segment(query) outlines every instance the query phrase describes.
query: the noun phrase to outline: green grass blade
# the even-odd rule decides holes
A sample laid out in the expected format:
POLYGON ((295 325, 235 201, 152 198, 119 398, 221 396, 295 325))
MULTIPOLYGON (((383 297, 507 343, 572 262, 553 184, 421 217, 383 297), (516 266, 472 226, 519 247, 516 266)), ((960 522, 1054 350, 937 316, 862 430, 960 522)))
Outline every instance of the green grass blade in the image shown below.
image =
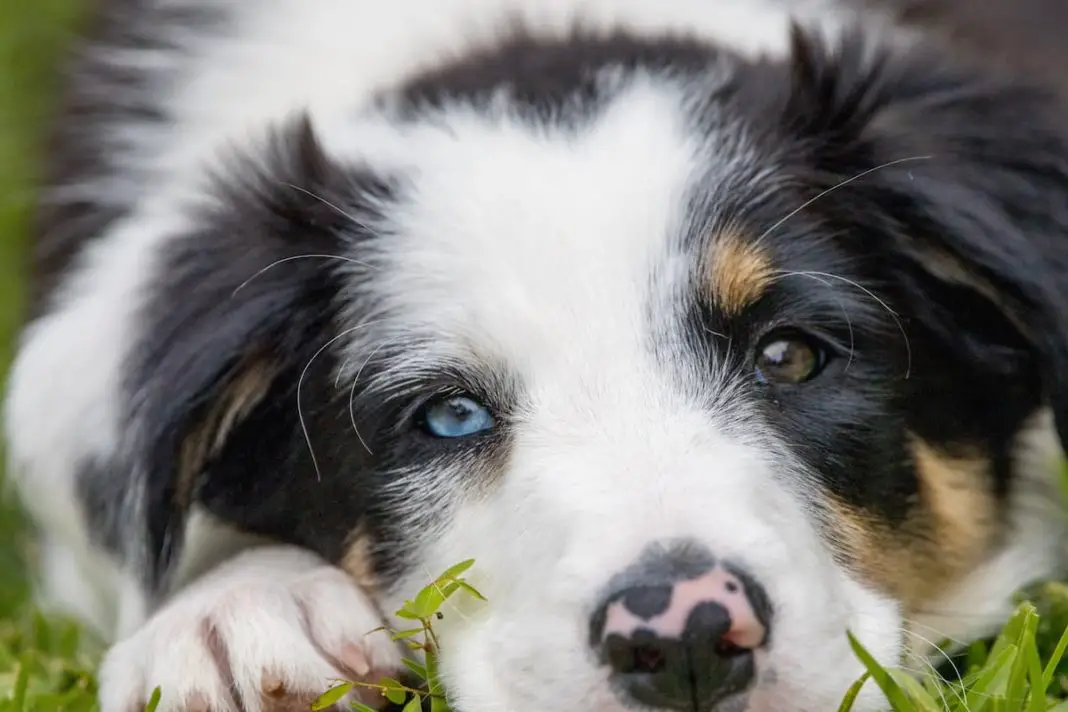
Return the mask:
POLYGON ((29 656, 24 656, 24 660, 18 664, 15 680, 13 696, 12 697, 12 708, 17 712, 24 712, 27 708, 26 695, 28 687, 29 677, 28 665, 25 660, 29 656))
POLYGON ((865 666, 872 678, 883 692, 896 712, 913 712, 913 708, 905 693, 894 679, 874 658, 851 632, 847 632, 850 644, 855 654, 865 666))
POLYGON ((871 677, 870 672, 865 672, 862 676, 855 681, 849 688, 838 709, 838 712, 851 712, 856 699, 864 685, 871 677))
POLYGON ((162 689, 159 686, 155 687, 151 696, 145 707, 145 712, 156 712, 160 702, 162 694, 162 689))
POLYGON ((1043 673, 1043 690, 1049 690, 1052 684, 1057 669, 1068 650, 1068 625, 1066 625, 1051 656, 1047 662, 1046 666, 1043 673))
POLYGON ((924 687, 922 683, 909 673, 903 672, 897 673, 890 671, 891 675, 903 689, 912 704, 906 708, 910 712, 945 712, 944 707, 940 707, 940 702, 936 701, 924 687))
POLYGON ((1037 612, 1033 606, 1028 603, 1021 607, 1019 614, 1021 622, 1017 635, 1016 645, 1019 652, 1015 658, 1010 669, 1005 696, 1007 703, 1022 711, 1027 693, 1027 686, 1030 658, 1035 646, 1035 637, 1037 629, 1037 612))
MULTIPOLYGON (((1028 670, 1028 678, 1030 685, 1030 696, 1025 712, 1046 712, 1047 705, 1045 698, 1046 686, 1043 681, 1043 670, 1037 646, 1034 640, 1025 648, 1026 661, 1028 670)), ((1022 704, 1020 712, 1024 712, 1022 704)))
POLYGON ((980 670, 976 678, 969 687, 964 705, 965 709, 971 712, 981 712, 990 708, 994 701, 995 696, 1003 693, 1011 667, 1019 651, 1013 643, 999 646, 1000 652, 980 670))

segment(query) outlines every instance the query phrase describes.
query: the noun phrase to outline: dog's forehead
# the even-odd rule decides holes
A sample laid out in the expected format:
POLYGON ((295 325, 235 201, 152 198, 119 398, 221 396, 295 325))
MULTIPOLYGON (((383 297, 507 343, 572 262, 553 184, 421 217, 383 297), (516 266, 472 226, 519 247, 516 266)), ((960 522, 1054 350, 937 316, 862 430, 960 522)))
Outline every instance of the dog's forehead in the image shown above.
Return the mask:
MULTIPOLYGON (((700 129, 685 109, 685 91, 670 82, 635 81, 579 126, 533 120, 520 114, 456 108, 438 115, 434 123, 411 128, 395 150, 410 164, 407 188, 386 216, 388 234, 375 261, 382 266, 374 288, 407 330, 427 329, 434 348, 477 350, 480 357, 501 358, 513 366, 552 356, 573 368, 572 359, 604 363, 642 350, 651 329, 667 327, 694 290, 694 279, 714 279, 706 271, 710 236, 722 231, 716 195, 750 160, 740 133, 725 141, 721 133, 743 130, 726 121, 717 130, 700 129)), ((734 258, 720 251, 719 262, 734 258)))

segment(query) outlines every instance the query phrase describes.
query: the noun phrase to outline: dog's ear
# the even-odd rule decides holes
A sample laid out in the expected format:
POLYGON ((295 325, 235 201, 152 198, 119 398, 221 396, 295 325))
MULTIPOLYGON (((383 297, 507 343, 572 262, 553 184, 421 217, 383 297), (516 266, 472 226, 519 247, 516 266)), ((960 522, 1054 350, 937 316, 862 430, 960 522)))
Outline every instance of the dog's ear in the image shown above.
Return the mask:
POLYGON ((145 484, 142 513, 147 529, 147 556, 154 590, 165 586, 182 544, 187 516, 192 502, 236 497, 245 504, 236 512, 285 510, 275 501, 285 496, 284 479, 303 475, 315 486, 315 472, 302 472, 316 466, 309 438, 318 409, 328 408, 338 395, 326 386, 336 362, 328 347, 337 340, 341 292, 360 264, 348 256, 364 236, 362 204, 386 188, 367 176, 343 169, 327 158, 307 119, 280 127, 262 146, 224 161, 205 206, 194 217, 195 229, 169 239, 158 263, 158 280, 140 314, 141 330, 128 367, 127 394, 131 403, 124 452, 137 484, 145 484))
MULTIPOLYGON (((993 79, 989 73, 954 65, 945 58, 911 48, 878 50, 854 36, 831 48, 795 29, 792 86, 788 117, 816 141, 815 157, 829 184, 855 179, 848 190, 869 203, 873 234, 891 234, 891 246, 870 245, 922 273, 926 279, 970 294, 1010 323, 1040 366, 1040 377, 1062 444, 1068 446, 1068 116, 1057 98, 1036 87, 993 79)), ((961 334, 961 339, 983 339, 983 333, 961 334)))

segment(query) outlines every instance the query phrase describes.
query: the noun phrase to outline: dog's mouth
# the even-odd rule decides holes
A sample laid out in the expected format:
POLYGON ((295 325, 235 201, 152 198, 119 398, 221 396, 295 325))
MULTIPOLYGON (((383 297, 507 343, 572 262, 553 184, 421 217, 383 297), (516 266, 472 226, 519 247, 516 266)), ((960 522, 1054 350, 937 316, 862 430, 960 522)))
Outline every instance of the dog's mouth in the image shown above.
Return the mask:
MULTIPOLYGON (((939 678, 947 683, 960 682, 962 671, 967 669, 967 651, 963 651, 955 655, 952 655, 935 668, 939 678)), ((722 700, 722 705, 711 709, 716 710, 722 709, 726 712, 739 712, 744 709, 745 700, 736 696, 722 700)), ((425 689, 425 682, 412 673, 406 673, 395 678, 402 684, 413 689, 425 689)), ((385 706, 381 707, 382 712, 411 712, 407 706, 411 701, 411 695, 403 702, 398 704, 386 701, 385 706)), ((431 702, 429 696, 423 695, 421 708, 422 712, 431 712, 431 702)), ((983 641, 988 646, 993 644, 995 638, 990 638, 983 641)), ((460 708, 450 707, 450 712, 463 712, 460 708)))
MULTIPOLYGON (((701 706, 692 708, 704 712, 743 712, 745 705, 745 696, 731 695, 720 699, 711 707, 701 706)), ((413 689, 425 689, 425 681, 410 673, 395 677, 401 684, 413 689)), ((395 703, 385 701, 385 706, 381 707, 382 712, 412 712, 408 706, 411 702, 413 696, 409 695, 402 703, 395 703)), ((431 700, 429 696, 422 695, 421 712, 431 712, 431 700)), ((689 712, 689 708, 667 706, 664 710, 677 709, 684 709, 689 712)), ((450 712, 463 712, 462 709, 450 706, 450 712)))

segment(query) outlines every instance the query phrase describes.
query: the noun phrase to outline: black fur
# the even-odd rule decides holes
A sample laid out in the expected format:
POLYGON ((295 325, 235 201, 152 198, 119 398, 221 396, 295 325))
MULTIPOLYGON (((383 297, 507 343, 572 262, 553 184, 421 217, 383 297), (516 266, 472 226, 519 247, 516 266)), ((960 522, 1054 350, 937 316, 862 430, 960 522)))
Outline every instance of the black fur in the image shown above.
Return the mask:
POLYGON ((510 36, 478 51, 471 52, 407 82, 400 90, 389 95, 401 107, 403 116, 416 119, 431 109, 440 108, 450 103, 484 103, 500 92, 506 93, 510 105, 527 116, 552 122, 558 125, 590 118, 611 94, 602 81, 605 68, 612 68, 628 73, 638 70, 653 72, 680 72, 696 74, 717 72, 722 62, 733 55, 686 36, 669 34, 648 39, 622 30, 603 35, 576 27, 568 36, 558 39, 537 38, 517 24, 510 36))
MULTIPOLYGON (((807 113, 817 144, 817 168, 828 186, 871 168, 875 172, 838 192, 835 201, 863 218, 851 230, 852 251, 886 255, 884 283, 894 285, 894 304, 907 323, 922 357, 943 362, 917 363, 915 385, 907 399, 913 414, 939 412, 951 429, 972 422, 972 439, 997 439, 1017 430, 1019 418, 1038 405, 1040 384, 1046 401, 1053 407, 1062 441, 1068 442, 1068 403, 1065 391, 1068 362, 1068 198, 1068 142, 1054 97, 1018 81, 1010 86, 960 72, 939 56, 881 54, 867 66, 859 61, 863 44, 856 39, 834 54, 797 37, 795 91, 786 116, 791 120, 807 113), (940 264, 949 261, 962 272, 964 279, 947 279, 940 264), (931 156, 915 162, 888 164, 912 156, 931 156), (951 395, 937 385, 956 383, 951 395), (932 388, 945 397, 932 402, 932 388)), ((933 430, 930 421, 925 429, 936 442, 950 442, 970 434, 933 430)))
POLYGON ((315 355, 339 330, 337 313, 340 308, 338 265, 321 256, 339 254, 342 244, 371 237, 337 205, 360 215, 374 214, 367 199, 389 200, 391 187, 372 173, 344 170, 325 158, 306 119, 277 131, 266 143, 263 158, 233 160, 226 168, 236 168, 237 179, 219 178, 217 201, 203 210, 204 230, 175 239, 165 256, 165 278, 142 313, 143 336, 129 366, 128 397, 133 405, 128 415, 130 474, 146 482, 144 510, 153 585, 162 585, 179 546, 189 501, 182 502, 176 491, 176 468, 182 443, 245 367, 266 368, 273 375, 267 396, 233 432, 223 448, 194 481, 193 499, 253 532, 276 535, 322 551, 330 523, 351 530, 352 520, 328 517, 330 510, 351 511, 367 493, 348 481, 362 466, 324 449, 318 474, 298 418, 297 387, 303 373, 309 386, 300 394, 308 433, 319 434, 325 421, 340 417, 338 393, 326 388, 334 354, 315 355))

